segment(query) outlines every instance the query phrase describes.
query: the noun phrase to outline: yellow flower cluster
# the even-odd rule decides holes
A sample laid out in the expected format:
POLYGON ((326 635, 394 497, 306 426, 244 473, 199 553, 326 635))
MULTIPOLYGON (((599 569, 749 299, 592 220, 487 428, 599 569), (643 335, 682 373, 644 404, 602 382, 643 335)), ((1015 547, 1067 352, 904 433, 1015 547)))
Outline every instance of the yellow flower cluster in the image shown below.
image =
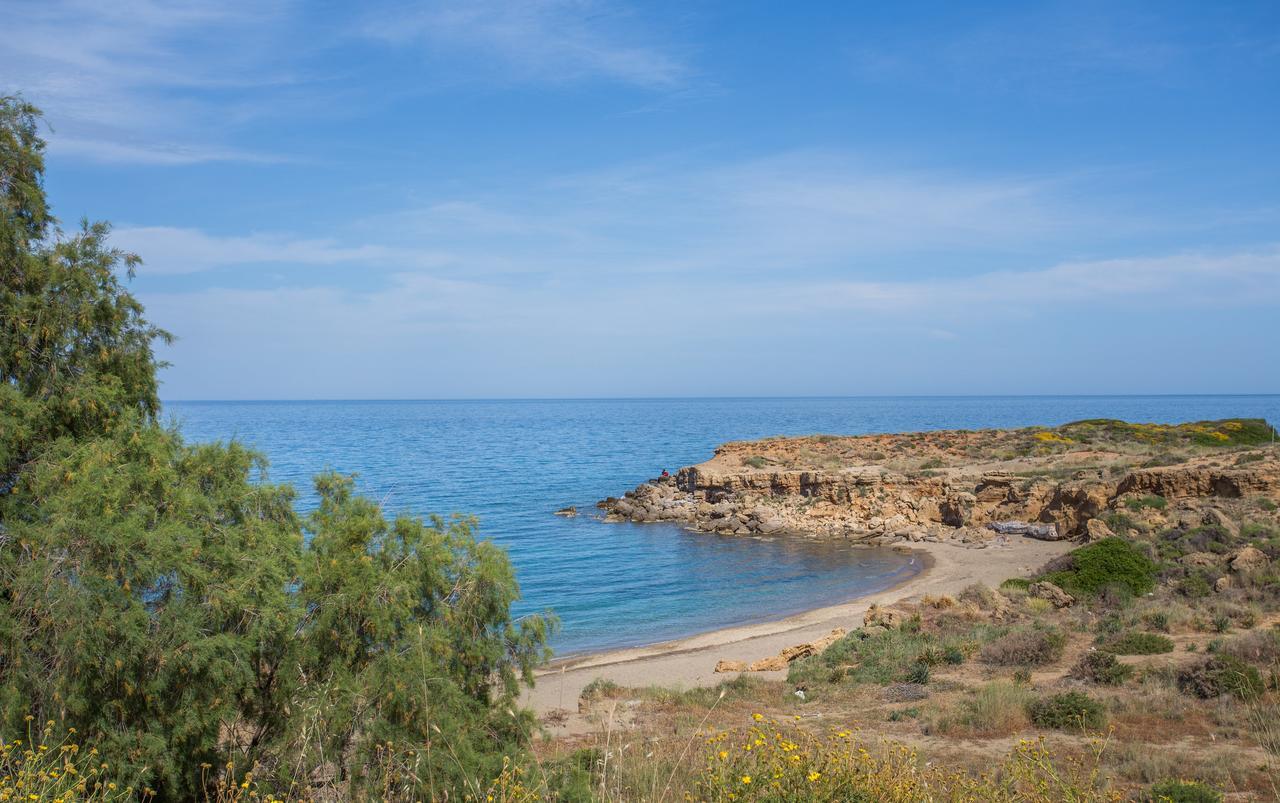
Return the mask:
POLYGON ((709 801, 819 801, 873 800, 888 803, 917 803, 979 801, 1046 803, 1068 799, 1085 803, 1124 800, 1123 795, 1107 790, 1096 765, 1103 749, 1099 745, 1091 767, 1072 761, 1057 762, 1041 741, 1020 742, 1008 760, 987 776, 923 766, 913 748, 887 741, 869 747, 851 730, 836 730, 819 736, 794 727, 786 727, 757 713, 751 726, 741 732, 719 731, 707 735, 704 763, 696 798, 709 801))
POLYGON ((75 736, 75 728, 68 728, 64 737, 54 738, 55 723, 49 720, 38 733, 31 717, 27 716, 28 728, 26 738, 9 741, 0 738, 0 801, 50 801, 54 803, 79 803, 83 801, 145 800, 150 797, 149 790, 137 792, 132 788, 117 788, 117 784, 109 780, 110 763, 101 761, 96 750, 82 751, 79 745, 70 740, 75 736))

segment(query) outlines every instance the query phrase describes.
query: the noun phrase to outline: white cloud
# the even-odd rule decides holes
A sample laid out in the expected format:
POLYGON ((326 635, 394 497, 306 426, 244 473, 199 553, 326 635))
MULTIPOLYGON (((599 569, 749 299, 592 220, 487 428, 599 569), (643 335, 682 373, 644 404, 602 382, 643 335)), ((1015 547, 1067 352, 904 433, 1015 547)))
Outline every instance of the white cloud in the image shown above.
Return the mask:
POLYGON ((225 131, 228 120, 223 103, 204 94, 277 85, 292 80, 266 65, 271 52, 264 44, 287 5, 277 0, 233 2, 126 0, 104 3, 81 0, 50 0, 46 2, 8 4, 5 9, 6 45, 0 52, 0 92, 20 92, 43 108, 53 129, 49 137, 52 150, 93 160, 150 164, 182 164, 205 161, 265 161, 274 157, 227 146, 209 137, 207 131, 225 131))
POLYGON ((346 263, 363 263, 396 270, 431 267, 448 263, 449 256, 424 250, 402 249, 370 244, 345 246, 331 239, 307 239, 277 234, 266 234, 243 236, 214 236, 198 230, 172 227, 123 227, 113 230, 113 242, 117 247, 139 254, 144 260, 143 275, 164 275, 192 273, 239 265, 263 264, 328 265, 346 263))
POLYGON ((564 81, 600 77, 650 87, 671 87, 680 83, 687 71, 678 59, 663 49, 641 40, 623 27, 634 28, 638 20, 625 8, 606 0, 439 0, 400 7, 374 13, 364 28, 365 35, 397 45, 421 45, 427 55, 473 52, 490 65, 498 61, 507 81, 564 81))

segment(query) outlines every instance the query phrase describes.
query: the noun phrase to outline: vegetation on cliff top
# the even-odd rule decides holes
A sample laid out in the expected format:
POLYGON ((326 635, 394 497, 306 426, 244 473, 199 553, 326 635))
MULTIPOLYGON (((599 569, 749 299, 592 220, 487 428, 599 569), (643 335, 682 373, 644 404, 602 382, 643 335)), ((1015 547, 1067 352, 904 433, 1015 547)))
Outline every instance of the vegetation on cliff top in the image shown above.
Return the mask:
MULTIPOLYGON (((39 112, 17 98, 0 98, 0 734, 7 745, 27 736, 29 722, 50 723, 40 738, 50 744, 73 732, 102 753, 96 781, 162 799, 195 799, 248 782, 249 773, 272 778, 273 789, 306 798, 315 784, 353 796, 417 798, 473 794, 524 746, 532 718, 515 704, 519 686, 544 656, 548 622, 542 618, 510 619, 517 588, 505 552, 474 539, 470 520, 385 519, 377 503, 354 494, 351 478, 329 473, 315 479, 321 506, 304 520, 295 513, 293 488, 267 482, 265 460, 237 443, 190 445, 160 423, 154 345, 169 336, 146 320, 142 306, 120 283, 140 260, 109 245, 109 225, 86 222, 69 235, 58 229, 45 201, 39 112)), ((71 792, 92 794, 90 775, 82 770, 71 792)))

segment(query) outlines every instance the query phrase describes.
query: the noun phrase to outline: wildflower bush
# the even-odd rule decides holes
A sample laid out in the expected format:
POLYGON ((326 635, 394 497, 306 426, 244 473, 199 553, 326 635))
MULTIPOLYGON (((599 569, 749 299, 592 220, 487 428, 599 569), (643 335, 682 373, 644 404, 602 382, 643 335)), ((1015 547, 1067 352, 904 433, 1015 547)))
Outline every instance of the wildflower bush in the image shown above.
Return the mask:
POLYGON ((755 714, 753 725, 742 731, 724 731, 708 735, 694 799, 712 801, 837 801, 859 803, 924 803, 928 801, 1024 801, 1028 803, 1068 800, 1086 802, 1123 800, 1123 796, 1107 790, 1097 765, 1105 745, 1097 740, 1085 761, 1057 761, 1042 741, 1021 740, 1007 760, 982 777, 923 765, 912 748, 890 742, 869 744, 851 730, 834 730, 818 736, 755 714))
POLYGON ((124 801, 150 798, 152 791, 117 782, 109 760, 95 748, 84 749, 74 740, 76 733, 74 728, 58 733, 54 721, 49 720, 37 731, 33 716, 28 714, 26 736, 10 741, 0 740, 0 801, 60 801, 67 803, 83 801, 124 801))

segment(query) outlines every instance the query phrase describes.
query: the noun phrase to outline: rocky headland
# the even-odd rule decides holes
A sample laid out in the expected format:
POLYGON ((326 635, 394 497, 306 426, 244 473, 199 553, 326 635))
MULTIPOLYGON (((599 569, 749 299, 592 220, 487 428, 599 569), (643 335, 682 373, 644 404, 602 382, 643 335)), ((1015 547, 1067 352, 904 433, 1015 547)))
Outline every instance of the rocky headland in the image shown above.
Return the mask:
POLYGON ((597 503, 607 521, 675 522, 693 530, 734 536, 795 534, 848 539, 871 545, 930 541, 982 549, 995 540, 1012 536, 1089 541, 1112 535, 1115 528, 1213 525, 1230 526, 1257 498, 1280 500, 1280 453, 1274 428, 1259 419, 1233 419, 1176 425, 1136 424, 1113 420, 1080 421, 1054 428, 778 438, 724 444, 708 461, 644 483, 621 496, 597 503))

